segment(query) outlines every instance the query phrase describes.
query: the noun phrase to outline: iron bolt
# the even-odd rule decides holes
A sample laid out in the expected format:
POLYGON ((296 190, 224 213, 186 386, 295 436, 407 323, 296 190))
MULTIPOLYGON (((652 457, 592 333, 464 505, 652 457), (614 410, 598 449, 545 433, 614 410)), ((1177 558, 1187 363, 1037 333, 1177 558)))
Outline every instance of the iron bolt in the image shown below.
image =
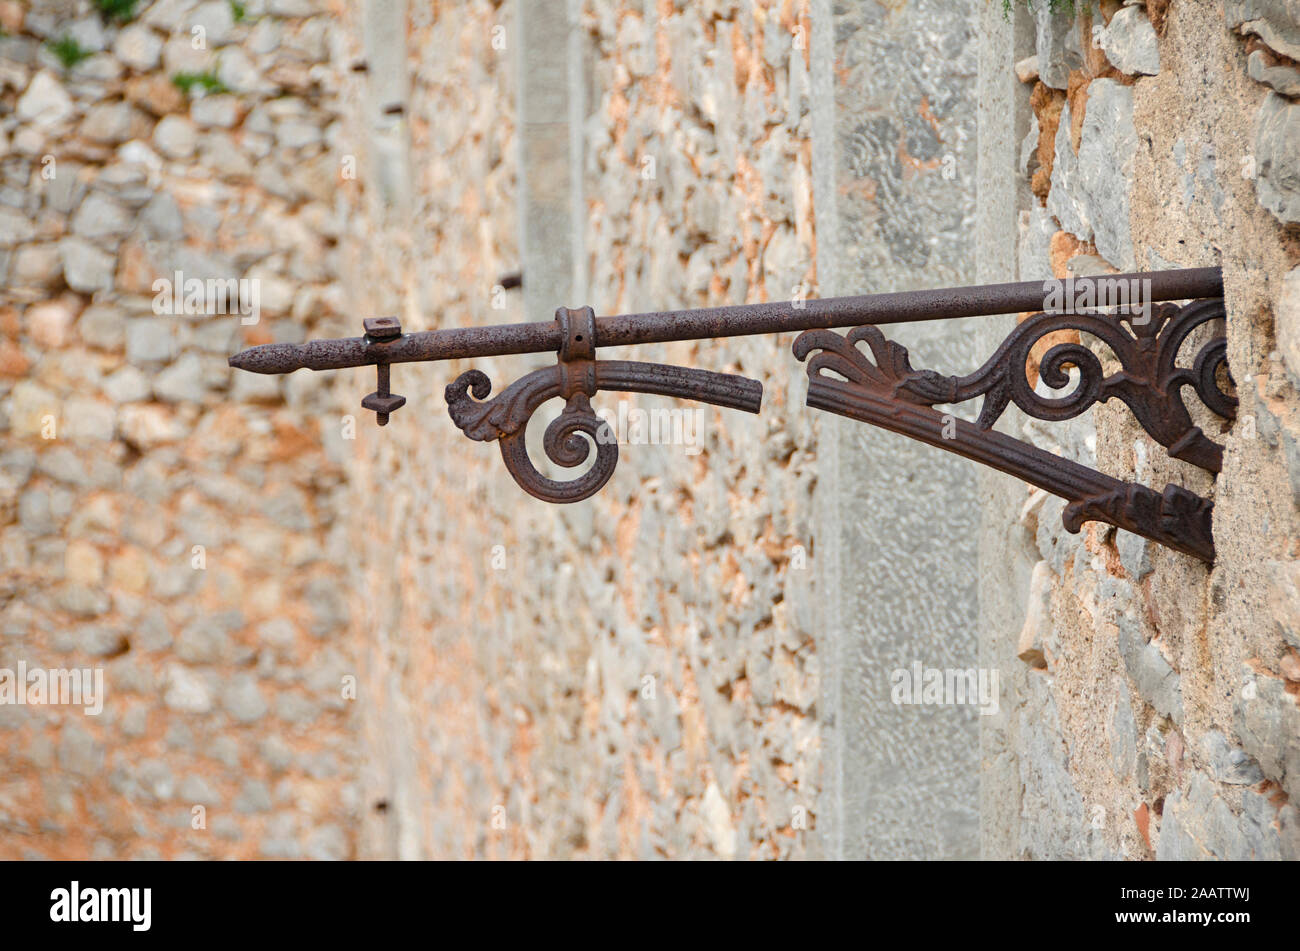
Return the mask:
MULTIPOLYGON (((387 426, 391 413, 406 403, 405 397, 390 393, 390 364, 386 362, 377 362, 377 390, 362 399, 362 407, 376 412, 376 421, 379 426, 387 426)), ((364 318, 363 325, 367 337, 370 341, 387 343, 399 338, 402 334, 400 322, 397 317, 364 318)))

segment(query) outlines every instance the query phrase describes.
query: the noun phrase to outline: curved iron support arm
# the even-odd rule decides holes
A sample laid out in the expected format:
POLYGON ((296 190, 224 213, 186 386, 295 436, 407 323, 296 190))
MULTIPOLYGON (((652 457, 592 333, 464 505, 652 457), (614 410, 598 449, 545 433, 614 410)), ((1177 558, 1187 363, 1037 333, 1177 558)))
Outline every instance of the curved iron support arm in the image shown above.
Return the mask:
POLYGON ((806 331, 792 344, 795 357, 806 362, 809 381, 807 405, 894 431, 1018 477, 1069 501, 1063 518, 1068 531, 1077 532, 1085 520, 1100 520, 1213 563, 1212 502, 1173 484, 1160 493, 1138 484, 1126 483, 991 429, 1012 401, 1028 415, 1049 421, 1076 417, 1099 401, 1122 399, 1147 432, 1177 457, 1216 474, 1222 466, 1222 448, 1195 426, 1180 394, 1183 386, 1191 386, 1210 410, 1234 419, 1237 399, 1219 388, 1218 371, 1226 368, 1226 340, 1217 335, 1204 344, 1190 369, 1177 367, 1178 350, 1195 328, 1225 316, 1222 300, 1202 300, 1180 307, 1164 304, 1143 315, 1125 310, 1114 317, 1096 313, 1036 314, 1019 324, 985 365, 967 377, 946 377, 929 370, 913 370, 907 350, 871 326, 857 327, 844 336, 826 330, 806 331), (1106 376, 1096 355, 1082 343, 1058 343, 1047 351, 1040 366, 1041 379, 1054 390, 1070 385, 1065 366, 1075 366, 1080 377, 1069 395, 1051 399, 1036 393, 1026 373, 1031 348, 1048 334, 1063 330, 1084 331, 1105 343, 1120 361, 1121 372, 1106 376), (934 405, 960 403, 979 396, 986 397, 976 424, 933 410, 934 405), (866 342, 874 362, 856 345, 866 342))

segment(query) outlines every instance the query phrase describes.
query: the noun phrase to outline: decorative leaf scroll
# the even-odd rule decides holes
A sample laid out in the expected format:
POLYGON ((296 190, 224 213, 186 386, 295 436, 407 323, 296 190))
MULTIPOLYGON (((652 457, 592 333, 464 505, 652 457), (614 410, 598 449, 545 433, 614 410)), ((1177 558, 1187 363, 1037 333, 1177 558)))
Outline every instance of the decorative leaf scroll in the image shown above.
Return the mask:
POLYGON ((491 381, 482 371, 472 369, 462 374, 445 388, 445 397, 451 417, 458 428, 473 440, 488 441, 511 435, 524 427, 537 407, 560 394, 561 380, 559 366, 552 366, 531 373, 512 384, 490 400, 491 381))
POLYGON ((845 338, 830 331, 809 331, 796 340, 795 355, 803 360, 812 349, 822 351, 807 364, 810 375, 831 371, 889 397, 928 406, 959 403, 984 395, 977 427, 989 431, 1012 401, 1029 416, 1053 422, 1076 417, 1096 403, 1118 398, 1127 405, 1144 429, 1175 457, 1216 473, 1222 468, 1222 446, 1210 440, 1193 422, 1182 397, 1182 386, 1191 386, 1206 406, 1221 417, 1235 418, 1237 399, 1219 388, 1218 372, 1226 366, 1226 340, 1218 336, 1204 345, 1190 368, 1176 366, 1179 350, 1189 335, 1205 322, 1224 317, 1223 300, 1199 300, 1182 307, 1171 304, 1151 305, 1149 320, 1126 310, 1114 317, 1096 313, 1039 313, 1020 323, 982 368, 967 376, 945 376, 933 371, 912 369, 906 348, 887 340, 876 326, 855 327, 845 338), (1120 362, 1121 371, 1107 376, 1098 357, 1083 343, 1061 343, 1049 348, 1040 365, 1040 377, 1047 386, 1057 391, 1070 385, 1069 365, 1078 369, 1079 379, 1069 394, 1055 398, 1039 395, 1029 381, 1026 370, 1032 347, 1045 336, 1065 329, 1088 333, 1106 344, 1120 362), (856 345, 862 341, 869 345, 874 365, 856 345))
POLYGON ((594 414, 586 394, 576 393, 566 401, 565 410, 548 425, 543 440, 545 454, 556 464, 570 469, 584 464, 595 446, 595 462, 587 472, 570 481, 553 480, 539 473, 528 454, 525 441, 527 423, 539 406, 562 393, 564 368, 558 365, 536 370, 517 381, 489 401, 490 379, 479 370, 468 370, 446 388, 445 396, 453 422, 470 438, 480 441, 499 440, 504 464, 517 483, 532 496, 555 503, 580 501, 598 492, 612 475, 618 461, 618 446, 604 422, 594 414))
POLYGON ((805 331, 793 344, 796 357, 807 362, 809 405, 895 431, 1016 476, 1070 501, 1063 516, 1067 529, 1076 533, 1085 520, 1101 520, 1212 563, 1211 502, 1179 486, 1167 486, 1163 494, 1141 485, 1126 483, 993 430, 993 425, 1011 403, 1038 420, 1065 420, 1079 415, 1095 404, 1116 397, 1126 404, 1147 432, 1178 458, 1217 473, 1222 465, 1222 449, 1193 424, 1181 393, 1190 385, 1209 409, 1226 418, 1234 417, 1237 399, 1219 387, 1219 371, 1226 371, 1226 340, 1221 334, 1206 342, 1190 367, 1177 366, 1179 350, 1195 328, 1225 315, 1221 299, 1206 299, 1185 305, 1153 304, 1147 321, 1129 310, 1112 317, 1097 313, 1037 314, 1020 323, 982 368, 967 376, 950 376, 912 368, 906 348, 887 339, 876 326, 857 327, 844 336, 828 330, 805 331), (1097 355, 1079 342, 1052 345, 1040 363, 1040 378, 1056 391, 1071 385, 1067 367, 1076 367, 1079 376, 1072 390, 1061 397, 1042 397, 1031 385, 1026 370, 1031 348, 1050 333, 1075 329, 1098 338, 1115 354, 1121 369, 1107 376, 1097 355), (947 420, 933 406, 958 403, 984 396, 977 424, 947 420), (858 347, 865 342, 871 356, 858 347))
MULTIPOLYGON (((571 394, 562 413, 548 425, 543 440, 544 453, 557 465, 573 469, 588 461, 595 446, 595 461, 591 469, 571 481, 552 480, 539 473, 528 455, 525 442, 527 423, 540 405, 563 394, 565 383, 565 365, 559 364, 529 373, 489 400, 491 382, 480 370, 469 370, 446 387, 445 395, 452 421, 471 439, 483 441, 499 440, 504 463, 518 485, 534 497, 556 503, 577 502, 598 492, 611 477, 618 461, 618 445, 607 424, 596 415, 585 392, 571 394)), ((591 371, 590 391, 609 390, 676 396, 755 413, 759 412, 763 388, 759 382, 735 375, 658 364, 620 361, 587 361, 591 371)))

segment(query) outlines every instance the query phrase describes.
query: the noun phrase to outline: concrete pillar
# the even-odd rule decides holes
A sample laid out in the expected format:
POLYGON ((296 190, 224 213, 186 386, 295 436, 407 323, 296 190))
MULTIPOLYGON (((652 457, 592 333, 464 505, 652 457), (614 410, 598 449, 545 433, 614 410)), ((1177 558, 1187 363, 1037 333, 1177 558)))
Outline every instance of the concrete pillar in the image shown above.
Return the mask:
MULTIPOLYGON (((1021 530, 1019 512, 1026 494, 1023 482, 990 469, 981 469, 977 480, 982 514, 979 539, 979 626, 981 666, 998 670, 1001 693, 999 713, 981 719, 980 756, 980 856, 987 859, 1016 858, 1020 851, 1016 834, 1021 788, 1011 697, 1024 666, 1016 657, 1017 636, 1023 624, 1030 577, 1035 559, 1021 530)), ((997 4, 987 4, 980 12, 978 193, 975 242, 980 251, 976 274, 981 283, 1030 279, 1017 273, 1020 211, 1025 210, 1031 192, 1019 182, 1017 167, 1018 148, 1030 129, 1029 85, 1018 82, 1012 65, 1034 51, 1032 19, 1021 10, 1008 20, 997 4)), ((1014 316, 979 321, 971 336, 985 355, 991 354, 1014 326, 1014 316)), ((1021 416, 1012 406, 996 427, 1019 437, 1021 416)))
MULTIPOLYGON (((823 675, 824 790, 818 816, 828 858, 972 858, 977 854, 978 714, 972 706, 899 705, 891 699, 893 672, 912 668, 976 668, 978 475, 974 464, 890 433, 828 415, 823 421, 819 446, 816 581, 822 613, 818 649, 823 675)), ((820 293, 829 296, 972 283, 975 275, 976 99, 976 6, 950 0, 845 4, 813 0, 814 171, 820 293)), ((887 334, 911 349, 914 365, 967 373, 984 357, 968 322, 939 322, 889 329, 887 334)))
POLYGON ((409 210, 411 204, 410 143, 407 113, 409 102, 409 63, 406 51, 406 0, 366 0, 363 13, 363 36, 366 59, 369 95, 367 121, 372 133, 370 148, 376 167, 375 179, 386 206, 401 213, 409 210))
POLYGON ((581 120, 583 116, 581 38, 575 27, 577 0, 530 0, 517 6, 520 66, 519 109, 521 241, 525 321, 552 320, 557 306, 582 306, 585 302, 585 271, 581 249, 586 220, 581 214, 581 120))

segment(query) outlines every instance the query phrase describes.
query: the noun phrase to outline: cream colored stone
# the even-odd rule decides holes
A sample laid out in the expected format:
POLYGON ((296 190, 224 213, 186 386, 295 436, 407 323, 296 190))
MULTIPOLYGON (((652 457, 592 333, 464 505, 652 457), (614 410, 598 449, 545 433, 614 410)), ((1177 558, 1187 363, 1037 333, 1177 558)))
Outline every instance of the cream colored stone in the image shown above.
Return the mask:
POLYGON ((716 783, 710 782, 706 789, 701 806, 701 815, 714 851, 720 856, 726 859, 734 858, 736 851, 736 830, 729 810, 716 783))
POLYGON ((48 436, 52 424, 55 439, 57 438, 59 419, 62 407, 60 399, 52 392, 31 380, 24 380, 15 385, 10 398, 9 417, 13 434, 18 437, 48 436))
MULTIPOLYGON (((12 285, 21 288, 47 289, 55 285, 62 273, 62 261, 57 244, 44 244, 26 245, 16 250, 10 270, 9 279, 12 285)), ((4 144, 0 141, 0 151, 4 144)))
POLYGON ((114 495, 99 495, 81 503, 70 525, 69 532, 73 534, 95 531, 116 532, 120 529, 119 515, 114 495))
POLYGON ((66 401, 63 424, 67 438, 78 441, 111 441, 115 434, 116 412, 113 406, 95 397, 76 396, 66 401))
POLYGON ((151 404, 133 404, 122 407, 120 422, 120 429, 123 437, 132 445, 139 449, 146 450, 162 444, 175 441, 183 437, 184 431, 175 414, 162 406, 151 404))
POLYGON ((1274 324, 1277 343, 1288 368, 1293 375, 1300 377, 1300 266, 1288 272, 1282 280, 1275 309, 1274 324))
POLYGON ((1036 563, 1031 577, 1029 596, 1026 607, 1026 619, 1017 641, 1017 656, 1030 667, 1042 670, 1048 669, 1052 659, 1051 600, 1053 583, 1056 577, 1045 560, 1036 563))
POLYGON ((58 300, 48 301, 29 307, 25 314, 25 322, 32 339, 39 345, 45 348, 61 348, 68 342, 70 329, 80 310, 79 300, 64 298, 58 300))
POLYGON ((16 113, 21 121, 30 122, 42 127, 54 126, 71 116, 74 110, 74 103, 57 77, 48 70, 42 70, 34 76, 23 95, 18 99, 16 113))
POLYGON ((94 587, 99 586, 104 579, 104 560, 97 547, 89 542, 82 540, 75 540, 68 545, 65 554, 65 570, 67 574, 67 580, 73 583, 94 587))
POLYGON ((119 588, 136 595, 144 594, 148 587, 150 572, 150 564, 146 555, 139 548, 129 547, 109 562, 109 580, 112 587, 119 588))

